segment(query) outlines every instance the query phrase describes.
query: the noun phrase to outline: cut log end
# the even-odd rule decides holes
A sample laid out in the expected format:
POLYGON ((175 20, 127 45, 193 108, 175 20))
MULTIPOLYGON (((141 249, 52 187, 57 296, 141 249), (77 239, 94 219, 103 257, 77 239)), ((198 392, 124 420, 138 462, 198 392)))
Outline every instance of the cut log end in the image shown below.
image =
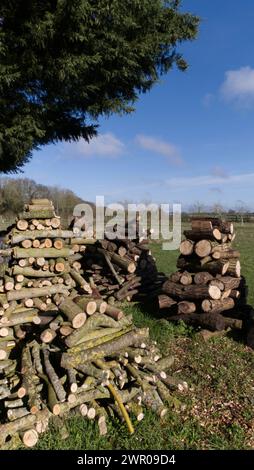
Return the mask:
POLYGON ((72 321, 72 324, 73 328, 77 329, 84 325, 84 324, 86 320, 86 316, 85 312, 79 312, 72 321))

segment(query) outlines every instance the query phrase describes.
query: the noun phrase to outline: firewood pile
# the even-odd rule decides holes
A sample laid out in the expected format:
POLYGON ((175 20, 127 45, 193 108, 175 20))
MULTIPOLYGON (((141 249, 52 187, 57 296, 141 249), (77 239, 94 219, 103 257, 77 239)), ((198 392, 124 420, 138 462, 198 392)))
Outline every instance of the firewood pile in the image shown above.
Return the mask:
POLYGON ((168 405, 177 406, 177 400, 171 392, 175 390, 184 391, 188 389, 187 383, 167 373, 173 363, 173 357, 162 357, 157 345, 149 339, 149 330, 134 328, 131 315, 126 315, 115 301, 133 297, 139 287, 147 289, 147 278, 142 286, 141 271, 153 264, 148 250, 135 245, 126 247, 122 241, 116 243, 117 249, 105 245, 106 241, 97 242, 93 240, 77 239, 71 230, 62 230, 60 218, 56 217, 52 203, 46 199, 32 201, 18 217, 17 222, 8 235, 7 240, 9 247, 0 252, 8 260, 0 287, 0 449, 21 443, 28 447, 35 446, 41 433, 47 430, 50 420, 61 420, 72 413, 96 420, 101 435, 107 434, 107 420, 117 417, 126 423, 130 433, 134 432, 133 423, 143 419, 145 408, 150 408, 161 418, 166 414, 168 405), (106 266, 111 274, 112 280, 108 282, 106 266), (113 289, 113 278, 118 287, 113 289), (105 301, 111 299, 111 304, 105 301))
POLYGON ((182 320, 187 324, 198 326, 214 331, 225 330, 230 327, 240 329, 242 328, 242 315, 241 311, 247 300, 247 287, 244 279, 241 275, 241 268, 239 259, 240 253, 231 246, 235 236, 233 224, 229 222, 223 221, 219 218, 204 218, 194 217, 191 223, 191 230, 184 230, 185 239, 180 244, 180 255, 177 262, 178 271, 172 274, 162 287, 162 294, 158 296, 159 309, 167 309, 169 321, 177 321, 182 320))
POLYGON ((165 275, 157 272, 156 263, 149 250, 148 240, 130 240, 126 238, 110 241, 105 238, 104 240, 99 240, 93 245, 88 243, 82 255, 76 256, 80 261, 80 267, 93 288, 99 292, 102 298, 113 304, 117 301, 124 301, 139 300, 155 292, 165 279, 165 275))

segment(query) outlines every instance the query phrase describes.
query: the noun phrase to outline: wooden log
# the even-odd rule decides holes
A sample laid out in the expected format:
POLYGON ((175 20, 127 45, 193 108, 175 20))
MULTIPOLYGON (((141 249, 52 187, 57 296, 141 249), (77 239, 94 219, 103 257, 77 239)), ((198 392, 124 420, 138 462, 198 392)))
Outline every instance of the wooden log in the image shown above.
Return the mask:
POLYGON ((6 275, 4 277, 4 283, 5 291, 12 291, 14 288, 14 282, 13 278, 10 277, 6 275))
POLYGON ((41 321, 37 314, 38 313, 37 309, 27 309, 22 312, 12 314, 12 315, 10 319, 6 319, 6 326, 14 326, 23 324, 28 323, 40 324, 42 322, 41 321))
POLYGON ((112 305, 107 304, 105 312, 105 314, 111 317, 117 321, 121 320, 124 316, 124 314, 122 310, 112 305))
POLYGON ((27 230, 28 226, 28 224, 27 220, 26 220, 21 219, 17 221, 17 226, 18 230, 23 231, 27 230))
POLYGON ((200 224, 201 227, 209 226, 218 228, 222 233, 233 234, 234 230, 233 223, 231 222, 225 221, 217 217, 212 217, 194 216, 192 220, 192 228, 194 228, 194 226, 198 226, 200 224))
POLYGON ((51 271, 46 270, 46 271, 35 269, 29 266, 25 267, 22 267, 18 265, 15 265, 12 269, 12 274, 13 276, 18 275, 22 275, 26 277, 33 278, 45 278, 52 277, 56 276, 56 274, 51 272, 51 271))
POLYGON ((55 338, 56 336, 56 332, 53 330, 49 328, 47 328, 41 333, 40 338, 42 342, 47 344, 52 342, 55 338))
POLYGON ((63 249, 64 247, 64 243, 62 239, 60 238, 56 238, 55 240, 54 238, 53 244, 54 248, 58 249, 59 250, 63 249))
POLYGON ((185 230, 184 233, 185 237, 190 240, 197 242, 203 239, 221 241, 222 237, 221 233, 218 229, 214 228, 216 229, 204 230, 185 230))
POLYGON ((234 300, 232 298, 228 297, 223 300, 209 300, 207 299, 202 302, 202 310, 205 312, 215 311, 218 313, 220 313, 224 311, 229 310, 234 308, 235 304, 234 300))
POLYGON ((66 397, 66 393, 61 382, 54 369, 50 361, 49 356, 49 351, 44 348, 43 351, 44 363, 46 372, 50 382, 52 385, 56 395, 60 402, 64 402, 66 397))
POLYGON ((40 248, 40 240, 36 239, 32 241, 32 247, 35 248, 40 248))
POLYGON ((54 210, 50 209, 42 209, 40 210, 26 211, 19 214, 18 218, 24 220, 35 219, 33 218, 40 219, 45 219, 52 218, 50 219, 55 218, 55 215, 54 210))
POLYGON ((170 280, 175 283, 178 283, 180 280, 182 273, 181 271, 177 271, 179 272, 172 273, 169 277, 170 280))
POLYGON ((101 299, 94 299, 94 300, 96 303, 96 308, 99 313, 105 313, 107 309, 107 303, 101 299))
POLYGON ((199 265, 197 261, 194 259, 189 261, 185 258, 181 256, 178 259, 177 263, 177 267, 180 269, 189 270, 187 271, 194 272, 205 271, 210 273, 214 275, 217 274, 225 275, 227 271, 229 264, 229 262, 225 260, 216 260, 204 263, 203 265, 199 265))
POLYGON ((229 259, 229 265, 227 271, 227 273, 228 275, 240 278, 241 274, 241 265, 239 260, 235 259, 229 259))
POLYGON ((104 249, 98 248, 97 251, 105 256, 105 252, 106 254, 106 255, 110 256, 111 261, 118 266, 124 270, 130 273, 134 273, 136 270, 136 265, 133 261, 123 258, 117 254, 113 252, 111 253, 107 252, 106 253, 104 249))
POLYGON ((85 323, 86 319, 86 314, 84 310, 70 299, 67 298, 59 304, 59 310, 64 313, 73 326, 73 328, 80 328, 85 323))
POLYGON ((241 295, 240 291, 235 289, 236 290, 231 290, 230 293, 230 297, 232 297, 234 299, 238 299, 242 296, 241 295))
POLYGON ((224 285, 225 290, 229 289, 233 290, 234 289, 238 289, 240 286, 242 281, 241 278, 239 278, 228 276, 216 276, 217 279, 221 281, 224 285))
POLYGON ((211 281, 213 280, 213 275, 210 273, 204 271, 203 273, 202 271, 197 273, 194 276, 194 283, 198 285, 206 284, 211 281))
POLYGON ((221 295, 221 291, 215 286, 203 285, 199 285, 183 286, 180 284, 176 284, 171 281, 167 281, 163 284, 162 289, 163 293, 164 293, 183 300, 194 299, 206 299, 204 298, 220 299, 221 295))
POLYGON ((55 217, 51 218, 51 226, 55 229, 59 228, 61 224, 61 222, 60 217, 55 217))
POLYGON ((51 238, 49 238, 47 237, 44 241, 44 247, 47 248, 51 248, 53 246, 53 242, 52 242, 51 238))
POLYGON ((16 433, 21 432, 34 426, 38 420, 44 420, 48 417, 49 418, 51 414, 49 410, 46 408, 40 411, 35 415, 30 414, 22 417, 11 422, 0 425, 0 447, 2 447, 5 442, 10 436, 14 436, 16 433))
POLYGON ((73 299, 73 300, 81 309, 89 315, 91 315, 95 313, 97 308, 97 305, 95 301, 85 296, 78 296, 73 299))
POLYGON ((65 262, 64 258, 57 258, 56 262, 55 263, 54 268, 57 273, 61 273, 66 271, 66 260, 65 262))
POLYGON ((43 230, 41 231, 37 230, 31 231, 27 231, 21 234, 19 233, 14 233, 11 238, 11 244, 14 245, 18 244, 27 239, 33 240, 36 239, 53 239, 57 238, 66 239, 72 239, 74 236, 73 232, 69 230, 64 230, 58 229, 60 230, 43 230))
POLYGON ((216 331, 221 331, 226 329, 226 325, 225 318, 221 314, 217 313, 213 313, 209 312, 210 313, 205 313, 201 314, 195 313, 187 315, 183 314, 179 315, 167 317, 169 321, 177 322, 181 320, 188 325, 199 326, 205 329, 216 331))
POLYGON ((205 258, 205 257, 210 255, 212 251, 212 246, 210 241, 205 239, 203 239, 196 243, 195 247, 194 248, 195 253, 201 258, 205 258))
POLYGON ((47 206, 53 207, 53 205, 52 201, 46 198, 35 198, 31 199, 31 205, 47 206))
POLYGON ((193 253, 194 247, 194 242, 188 239, 181 242, 180 245, 179 249, 181 254, 185 256, 187 255, 191 255, 193 253))
POLYGON ((170 308, 174 305, 175 305, 178 303, 170 297, 162 294, 158 296, 158 305, 159 309, 170 308))
POLYGON ((216 286, 222 291, 226 290, 225 289, 225 287, 222 281, 221 280, 216 278, 217 279, 212 279, 209 284, 215 286, 216 286))
POLYGON ((70 269, 70 274, 71 276, 79 286, 80 288, 89 294, 92 294, 92 290, 90 286, 84 278, 77 272, 73 269, 70 269))
POLYGON ((8 301, 25 299, 27 298, 31 298, 44 297, 48 295, 53 295, 59 293, 64 295, 68 295, 68 293, 67 286, 61 285, 56 285, 48 287, 34 288, 26 288, 22 289, 19 291, 11 291, 7 293, 7 299, 8 301))
POLYGON ((145 329, 134 329, 114 340, 100 345, 87 351, 85 351, 75 355, 72 355, 67 353, 63 353, 61 360, 61 366, 64 368, 76 367, 77 365, 85 363, 87 361, 91 361, 94 359, 102 358, 109 355, 113 352, 115 353, 133 344, 139 345, 148 337, 149 333, 149 329, 143 328, 145 329))
POLYGON ((177 306, 178 310, 178 314, 188 314, 195 313, 196 311, 196 304, 192 302, 184 301, 180 301, 177 306))
POLYGON ((203 219, 199 218, 200 219, 193 218, 191 221, 191 227, 193 231, 208 230, 212 230, 212 223, 210 220, 206 220, 202 218, 203 219))
POLYGON ((38 413, 41 406, 41 401, 37 390, 38 378, 35 373, 32 362, 30 349, 27 345, 22 351, 21 373, 22 375, 22 386, 18 390, 18 397, 21 398, 28 394, 28 405, 29 409, 32 414, 38 413))
POLYGON ((32 247, 32 241, 29 239, 25 239, 25 240, 21 242, 21 246, 26 249, 28 249, 32 247))
POLYGON ((186 271, 184 272, 183 272, 180 278, 180 283, 183 285, 188 286, 186 285, 191 285, 192 283, 192 275, 186 271))
POLYGON ((236 250, 228 249, 229 250, 219 251, 217 250, 213 251, 212 256, 215 259, 217 259, 224 258, 222 259, 238 258, 239 260, 240 256, 240 252, 236 250))
POLYGON ((71 255, 71 250, 68 248, 63 248, 62 250, 58 250, 54 248, 48 248, 40 249, 32 248, 27 250, 19 247, 15 247, 13 250, 13 255, 15 259, 26 258, 32 257, 37 258, 41 257, 48 258, 57 258, 61 257, 66 258, 70 255, 71 255))

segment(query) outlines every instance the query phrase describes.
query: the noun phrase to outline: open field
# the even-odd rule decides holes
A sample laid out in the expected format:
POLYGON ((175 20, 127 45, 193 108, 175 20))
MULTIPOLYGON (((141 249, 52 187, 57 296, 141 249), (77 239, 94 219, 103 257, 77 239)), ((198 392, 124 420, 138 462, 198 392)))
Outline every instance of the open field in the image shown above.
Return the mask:
MULTIPOLYGON (((128 305, 126 310, 133 313, 137 326, 149 326, 152 338, 159 342, 164 353, 174 354, 176 358, 172 371, 188 382, 190 387, 189 392, 185 395, 175 393, 183 405, 178 409, 170 409, 168 416, 161 421, 153 413, 147 413, 145 419, 139 424, 135 423, 136 433, 130 438, 124 425, 115 422, 110 425, 108 435, 102 439, 99 435, 96 424, 75 417, 67 422, 69 437, 65 440, 61 440, 59 430, 55 428, 43 436, 37 445, 37 449, 233 449, 245 449, 254 448, 254 352, 245 346, 239 337, 223 337, 211 340, 207 344, 191 329, 181 325, 173 326, 163 319, 154 320, 151 306, 128 305)), ((254 225, 236 226, 237 236, 235 245, 241 252, 243 274, 247 279, 249 287, 249 303, 254 304, 254 225)), ((160 245, 153 243, 152 248, 159 270, 169 273, 174 271, 178 253, 161 251, 160 245)))

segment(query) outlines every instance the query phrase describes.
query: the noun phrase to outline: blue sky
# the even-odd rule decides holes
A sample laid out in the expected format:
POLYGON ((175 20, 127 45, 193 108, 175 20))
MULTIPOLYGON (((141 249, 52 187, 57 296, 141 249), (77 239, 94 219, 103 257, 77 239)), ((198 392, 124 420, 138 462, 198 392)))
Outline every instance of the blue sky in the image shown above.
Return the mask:
POLYGON ((220 203, 227 208, 234 208, 244 204, 254 211, 254 167, 253 163, 254 143, 253 119, 254 115, 254 4, 253 0, 182 0, 183 9, 197 14, 203 19, 197 41, 179 46, 190 65, 188 71, 184 73, 174 70, 162 78, 160 84, 156 85, 150 93, 142 95, 133 114, 121 117, 115 116, 100 120, 100 136, 88 145, 82 141, 78 143, 50 145, 35 153, 31 162, 24 167, 24 175, 40 183, 70 188, 84 199, 94 201, 96 195, 105 195, 107 203, 127 200, 133 202, 147 201, 160 203, 181 202, 186 209, 198 201, 210 206, 220 203))

